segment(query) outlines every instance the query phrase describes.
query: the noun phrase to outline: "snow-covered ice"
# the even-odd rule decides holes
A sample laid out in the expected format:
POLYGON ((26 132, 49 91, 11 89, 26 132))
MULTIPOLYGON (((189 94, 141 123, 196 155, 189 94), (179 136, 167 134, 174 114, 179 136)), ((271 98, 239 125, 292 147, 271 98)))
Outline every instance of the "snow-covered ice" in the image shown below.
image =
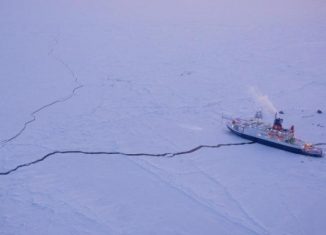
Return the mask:
MULTIPOLYGON (((135 1, 75 0, 41 1, 33 0, 1 0, 0 5, 0 172, 5 172, 21 164, 32 162, 54 151, 95 151, 160 154, 187 151, 197 146, 247 142, 228 132, 221 118, 223 114, 250 118, 262 103, 254 99, 253 90, 278 109, 284 111, 285 125, 295 124, 297 136, 315 143, 326 143, 326 5, 325 1, 291 0, 260 1, 254 0, 236 1, 182 0, 135 1), (323 114, 316 114, 319 108, 323 114)), ((35 164, 21 168, 7 175, 0 175, 0 235, 21 234, 163 234, 324 234, 326 213, 326 159, 298 155, 256 144, 214 148, 203 148, 192 153, 170 157, 108 155, 56 154, 35 164)), ((273 119, 265 112, 268 122, 273 119)))

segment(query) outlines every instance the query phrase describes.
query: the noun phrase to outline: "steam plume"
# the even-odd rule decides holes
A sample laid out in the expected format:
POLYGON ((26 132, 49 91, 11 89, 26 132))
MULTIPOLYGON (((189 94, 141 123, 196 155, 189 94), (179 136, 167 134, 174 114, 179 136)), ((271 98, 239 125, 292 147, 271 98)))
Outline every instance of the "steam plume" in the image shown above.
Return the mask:
POLYGON ((258 105, 266 111, 272 114, 275 114, 277 111, 276 107, 273 104, 270 100, 267 95, 262 94, 262 92, 256 87, 250 86, 249 88, 249 92, 250 94, 253 98, 257 104, 258 105))

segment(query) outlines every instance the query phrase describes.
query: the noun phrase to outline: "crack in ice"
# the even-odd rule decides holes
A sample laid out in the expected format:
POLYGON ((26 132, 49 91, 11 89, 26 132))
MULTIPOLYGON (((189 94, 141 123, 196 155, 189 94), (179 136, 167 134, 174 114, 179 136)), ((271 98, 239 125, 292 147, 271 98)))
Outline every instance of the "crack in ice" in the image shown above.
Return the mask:
POLYGON ((58 155, 74 154, 93 155, 119 155, 123 156, 142 157, 140 156, 149 157, 157 157, 172 158, 177 156, 190 154, 200 150, 200 149, 207 148, 218 148, 227 146, 231 146, 246 145, 253 144, 256 142, 242 142, 238 143, 229 143, 225 144, 209 145, 200 145, 192 149, 185 151, 178 152, 172 153, 162 153, 158 154, 144 153, 129 153, 117 152, 95 151, 87 151, 75 150, 59 151, 55 151, 51 152, 36 160, 26 163, 18 165, 15 167, 11 169, 4 172, 0 172, 0 175, 8 175, 16 171, 21 168, 28 167, 35 164, 39 163, 53 156, 58 155))
POLYGON ((8 143, 19 137, 27 128, 30 124, 36 121, 36 118, 37 114, 46 109, 59 103, 61 103, 65 102, 75 96, 77 90, 81 89, 84 86, 79 82, 78 77, 76 74, 67 63, 57 56, 54 55, 54 46, 58 44, 58 39, 54 38, 53 40, 54 40, 55 45, 51 47, 48 53, 49 56, 51 56, 61 64, 70 74, 74 79, 74 83, 77 84, 72 90, 70 94, 65 97, 58 99, 47 104, 33 111, 30 115, 32 118, 24 123, 22 128, 15 134, 9 138, 0 141, 0 148, 2 148, 8 143))
MULTIPOLYGON (((154 172, 154 171, 133 160, 132 161, 132 162, 141 168, 141 169, 154 176, 163 183, 164 183, 170 187, 183 195, 201 207, 215 215, 218 219, 223 219, 233 225, 241 228, 245 230, 251 234, 261 235, 263 233, 259 233, 255 231, 251 228, 237 221, 230 217, 225 215, 218 210, 215 209, 211 202, 202 199, 201 197, 190 190, 184 187, 166 179, 159 174, 154 172)), ((151 167, 153 167, 151 164, 147 162, 147 164, 151 165, 151 167)), ((269 233, 265 233, 263 234, 267 234, 269 233)))

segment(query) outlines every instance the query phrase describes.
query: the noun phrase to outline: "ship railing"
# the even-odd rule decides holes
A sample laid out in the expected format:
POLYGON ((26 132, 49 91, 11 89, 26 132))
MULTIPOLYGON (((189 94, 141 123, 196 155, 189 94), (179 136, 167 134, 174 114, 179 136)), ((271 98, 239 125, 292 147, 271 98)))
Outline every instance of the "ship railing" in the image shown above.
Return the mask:
POLYGON ((308 143, 304 144, 303 149, 306 152, 312 154, 317 154, 321 156, 323 155, 323 149, 315 146, 312 144, 306 144, 308 143))

